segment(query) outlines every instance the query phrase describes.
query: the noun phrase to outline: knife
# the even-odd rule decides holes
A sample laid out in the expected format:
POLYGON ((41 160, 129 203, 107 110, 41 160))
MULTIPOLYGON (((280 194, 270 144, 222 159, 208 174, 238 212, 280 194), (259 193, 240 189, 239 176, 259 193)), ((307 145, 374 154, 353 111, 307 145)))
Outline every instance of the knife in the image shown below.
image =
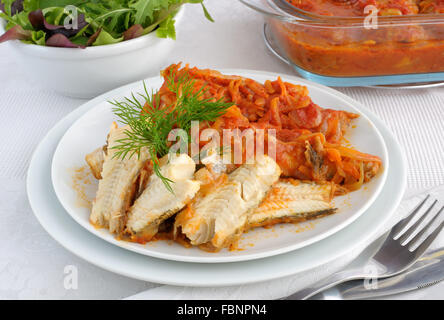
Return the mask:
POLYGON ((414 264, 411 268, 400 274, 389 278, 379 279, 375 282, 373 282, 371 287, 364 285, 368 282, 360 280, 352 281, 337 286, 331 289, 327 290, 313 298, 316 299, 342 299, 346 300, 375 298, 378 297, 406 292, 431 286, 444 280, 444 248, 441 248, 427 253, 414 264))

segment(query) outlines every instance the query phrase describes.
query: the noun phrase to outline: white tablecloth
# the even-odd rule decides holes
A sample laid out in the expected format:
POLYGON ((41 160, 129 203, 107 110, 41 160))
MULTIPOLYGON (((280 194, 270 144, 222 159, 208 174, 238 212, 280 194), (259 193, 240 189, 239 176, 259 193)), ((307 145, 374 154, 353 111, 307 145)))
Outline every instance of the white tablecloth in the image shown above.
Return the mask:
MULTIPOLYGON (((0 117, 2 123, 0 133, 0 299, 34 299, 57 298, 88 299, 93 298, 114 299, 126 297, 159 285, 131 279, 102 270, 78 258, 61 247, 43 230, 34 217, 28 204, 25 189, 26 170, 32 153, 38 143, 56 122, 85 101, 68 98, 56 94, 34 82, 30 81, 14 60, 8 46, 0 45, 0 117), (78 266, 79 284, 77 290, 65 290, 63 285, 64 269, 68 265, 78 266)), ((207 6, 217 23, 210 23, 204 19, 199 6, 189 6, 178 30, 176 48, 168 62, 183 61, 200 67, 257 69, 281 73, 292 73, 291 69, 268 52, 262 40, 262 18, 235 0, 207 0, 207 6)), ((406 153, 409 167, 406 198, 423 190, 444 184, 444 89, 416 90, 409 91, 397 90, 378 90, 362 88, 340 88, 339 90, 361 102, 378 115, 395 134, 406 153)), ((444 285, 439 285, 417 293, 401 296, 409 298, 444 298, 444 285)), ((228 288, 226 293, 234 298, 249 298, 256 287, 244 286, 234 297, 228 288)), ((177 288, 165 287, 152 291, 150 297, 155 297, 155 293, 177 295, 177 288)), ((192 291, 187 288, 185 297, 191 297, 192 291)), ((225 289, 210 290, 220 292, 225 289)))

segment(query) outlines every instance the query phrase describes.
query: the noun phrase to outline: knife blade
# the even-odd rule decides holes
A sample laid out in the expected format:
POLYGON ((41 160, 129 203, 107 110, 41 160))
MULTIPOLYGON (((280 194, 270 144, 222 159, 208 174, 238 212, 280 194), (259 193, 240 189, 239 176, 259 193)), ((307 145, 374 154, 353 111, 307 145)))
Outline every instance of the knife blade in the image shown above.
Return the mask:
POLYGON ((444 280, 444 247, 436 250, 429 252, 415 263, 411 268, 400 274, 389 278, 379 279, 370 286, 367 285, 368 282, 360 280, 344 283, 322 293, 324 299, 343 299, 347 300, 375 298, 383 296, 401 293, 423 288, 436 284, 444 280))

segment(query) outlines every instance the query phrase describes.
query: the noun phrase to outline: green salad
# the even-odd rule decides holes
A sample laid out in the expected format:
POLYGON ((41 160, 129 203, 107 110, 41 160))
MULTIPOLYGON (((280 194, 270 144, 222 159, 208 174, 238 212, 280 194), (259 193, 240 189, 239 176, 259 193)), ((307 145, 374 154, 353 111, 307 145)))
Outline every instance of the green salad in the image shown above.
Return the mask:
POLYGON ((135 38, 154 32, 158 37, 175 39, 176 35, 174 18, 181 6, 188 3, 201 5, 205 16, 208 20, 214 21, 203 4, 203 0, 66 0, 0 0, 0 17, 6 21, 6 32, 0 36, 0 43, 10 40, 21 40, 26 43, 58 47, 81 48, 111 44, 135 38))

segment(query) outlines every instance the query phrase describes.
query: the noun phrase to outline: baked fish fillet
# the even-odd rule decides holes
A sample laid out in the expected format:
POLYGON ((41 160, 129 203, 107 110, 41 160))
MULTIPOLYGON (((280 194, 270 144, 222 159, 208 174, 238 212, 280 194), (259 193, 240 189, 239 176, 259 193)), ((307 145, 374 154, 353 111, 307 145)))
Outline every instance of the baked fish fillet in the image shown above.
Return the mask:
POLYGON ((256 159, 255 164, 244 164, 227 176, 226 181, 218 184, 214 189, 199 196, 184 210, 176 217, 175 229, 181 228, 181 232, 190 240, 193 245, 201 245, 205 248, 216 251, 235 242, 245 227, 249 211, 257 207, 273 184, 279 179, 281 171, 276 162, 268 156, 264 156, 256 159))
POLYGON ((104 146, 98 148, 85 156, 85 159, 91 170, 91 171, 96 179, 100 180, 102 177, 101 178, 101 173, 103 168, 103 164, 105 157, 105 152, 106 146, 104 146))
POLYGON ((172 187, 173 193, 168 190, 160 178, 156 175, 152 174, 146 188, 138 198, 128 212, 128 218, 126 228, 134 237, 144 241, 148 241, 158 232, 158 228, 161 223, 183 208, 188 203, 194 198, 200 187, 200 182, 193 179, 195 168, 195 164, 190 156, 183 154, 171 157, 169 162, 160 168, 162 175, 173 182, 169 184, 172 187))
MULTIPOLYGON (((93 176, 98 180, 102 179, 101 174, 103 167, 103 163, 105 158, 107 146, 106 145, 98 148, 92 152, 86 155, 85 159, 90 168, 93 176)), ((136 183, 136 189, 135 198, 137 198, 146 187, 148 180, 152 173, 152 167, 150 161, 146 161, 144 166, 141 170, 136 183)))
POLYGON ((331 202, 334 192, 334 187, 330 184, 319 184, 306 182, 290 179, 283 179, 276 183, 269 192, 263 202, 255 209, 251 213, 248 218, 248 224, 249 228, 285 222, 297 222, 317 218, 334 213, 337 209, 332 207, 331 202))
POLYGON ((122 159, 114 157, 116 150, 112 148, 119 144, 118 140, 126 137, 125 131, 129 128, 126 126, 118 128, 116 123, 113 123, 108 138, 108 142, 107 153, 104 160, 101 175, 102 179, 99 182, 98 190, 94 201, 90 218, 91 223, 100 227, 108 227, 111 233, 119 233, 123 230, 125 213, 132 202, 136 187, 136 181, 142 168, 149 157, 147 150, 142 149, 140 153, 140 158, 136 155, 122 159))

